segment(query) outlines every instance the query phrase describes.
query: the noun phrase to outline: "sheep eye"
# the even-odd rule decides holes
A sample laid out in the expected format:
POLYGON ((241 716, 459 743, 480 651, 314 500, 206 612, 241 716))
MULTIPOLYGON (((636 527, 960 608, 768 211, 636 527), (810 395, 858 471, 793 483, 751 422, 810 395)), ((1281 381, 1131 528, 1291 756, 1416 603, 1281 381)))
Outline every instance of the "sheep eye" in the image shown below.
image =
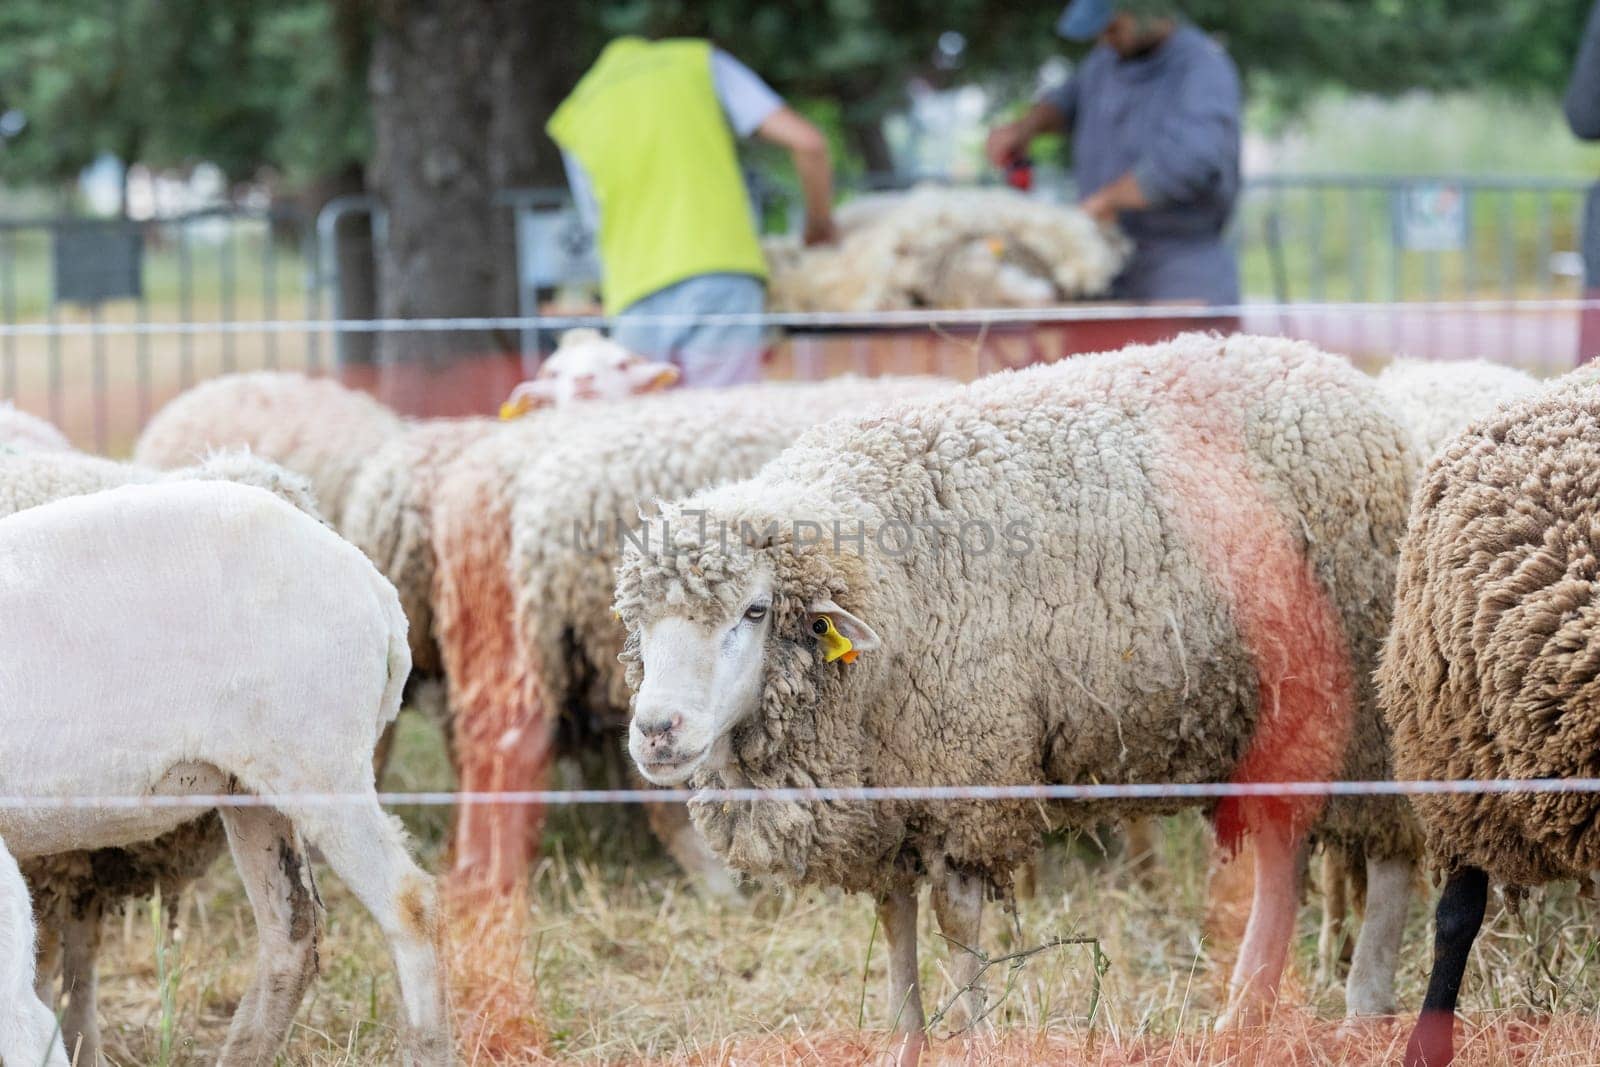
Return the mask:
POLYGON ((745 620, 752 622, 758 622, 765 618, 769 609, 768 605, 764 604, 753 604, 746 611, 744 615, 745 620))

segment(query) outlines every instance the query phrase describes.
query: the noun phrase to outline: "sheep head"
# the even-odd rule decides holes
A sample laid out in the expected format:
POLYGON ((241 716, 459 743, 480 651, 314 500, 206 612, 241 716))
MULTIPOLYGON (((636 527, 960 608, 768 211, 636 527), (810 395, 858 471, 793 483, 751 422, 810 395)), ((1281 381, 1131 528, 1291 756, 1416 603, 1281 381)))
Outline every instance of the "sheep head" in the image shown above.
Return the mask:
POLYGON ((563 407, 577 402, 623 400, 630 396, 667 388, 678 380, 679 372, 672 364, 646 360, 592 329, 580 328, 564 332, 555 351, 542 364, 536 377, 515 387, 499 411, 502 419, 516 418, 535 408, 546 406, 563 407))
POLYGON ((624 657, 635 694, 628 749, 646 779, 673 786, 703 771, 727 775, 750 750, 767 749, 796 719, 809 717, 823 693, 883 647, 858 594, 861 557, 841 552, 826 537, 806 536, 821 524, 764 518, 754 523, 748 512, 704 510, 691 503, 666 509, 656 524, 656 541, 631 544, 619 573, 617 610, 630 632, 624 657))

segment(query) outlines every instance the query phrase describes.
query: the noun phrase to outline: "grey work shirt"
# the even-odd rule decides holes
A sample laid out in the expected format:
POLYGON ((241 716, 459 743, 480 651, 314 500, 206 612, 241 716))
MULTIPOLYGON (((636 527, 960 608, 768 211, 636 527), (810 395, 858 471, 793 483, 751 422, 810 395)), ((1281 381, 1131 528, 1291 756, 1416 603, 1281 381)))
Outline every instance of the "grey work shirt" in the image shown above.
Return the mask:
POLYGON ((1096 47, 1065 83, 1042 97, 1063 113, 1071 138, 1074 176, 1080 195, 1088 195, 1132 170, 1151 208, 1121 213, 1120 223, 1136 246, 1132 258, 1113 284, 1112 297, 1130 300, 1201 300, 1215 305, 1239 302, 1237 258, 1222 238, 1240 186, 1240 84, 1235 64, 1217 44, 1192 25, 1181 24, 1163 44, 1141 56, 1125 60, 1105 44, 1096 47))

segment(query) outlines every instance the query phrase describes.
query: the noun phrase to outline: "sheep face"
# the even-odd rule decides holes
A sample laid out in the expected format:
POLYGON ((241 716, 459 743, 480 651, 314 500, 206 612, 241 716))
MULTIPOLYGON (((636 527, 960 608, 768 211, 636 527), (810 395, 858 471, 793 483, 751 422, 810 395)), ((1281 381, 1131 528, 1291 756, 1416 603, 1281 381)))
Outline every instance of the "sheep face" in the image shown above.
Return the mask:
POLYGON ((564 407, 571 404, 592 401, 619 401, 633 395, 663 389, 678 381, 678 370, 670 363, 650 361, 636 355, 592 329, 573 329, 564 334, 555 352, 542 364, 536 377, 517 386, 502 406, 500 414, 503 419, 513 419, 542 406, 564 407))
MULTIPOLYGON (((769 656, 777 645, 807 639, 804 633, 775 634, 774 582, 771 570, 758 566, 732 599, 733 609, 706 611, 706 602, 665 611, 644 624, 637 634, 637 654, 642 673, 630 728, 629 750, 644 777, 660 786, 683 783, 699 770, 724 772, 734 760, 730 732, 759 712, 766 689, 769 656)), ((880 640, 867 623, 827 598, 810 601, 803 615, 805 631, 827 660, 847 659, 879 647, 880 640)), ((721 597, 711 603, 725 605, 729 598, 721 597)))

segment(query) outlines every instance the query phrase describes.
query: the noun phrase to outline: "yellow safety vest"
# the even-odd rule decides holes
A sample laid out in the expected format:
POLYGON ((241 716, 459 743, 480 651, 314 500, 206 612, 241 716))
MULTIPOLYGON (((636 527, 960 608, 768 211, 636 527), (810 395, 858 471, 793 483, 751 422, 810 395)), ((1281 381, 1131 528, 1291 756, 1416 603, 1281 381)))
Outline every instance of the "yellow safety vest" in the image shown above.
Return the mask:
POLYGON ((602 259, 604 308, 610 315, 655 292, 690 277, 711 273, 740 273, 764 278, 768 275, 735 151, 734 137, 716 95, 711 70, 711 46, 707 41, 683 39, 649 42, 635 36, 613 40, 550 119, 546 129, 554 141, 578 159, 593 186, 600 217, 599 251, 602 259))

